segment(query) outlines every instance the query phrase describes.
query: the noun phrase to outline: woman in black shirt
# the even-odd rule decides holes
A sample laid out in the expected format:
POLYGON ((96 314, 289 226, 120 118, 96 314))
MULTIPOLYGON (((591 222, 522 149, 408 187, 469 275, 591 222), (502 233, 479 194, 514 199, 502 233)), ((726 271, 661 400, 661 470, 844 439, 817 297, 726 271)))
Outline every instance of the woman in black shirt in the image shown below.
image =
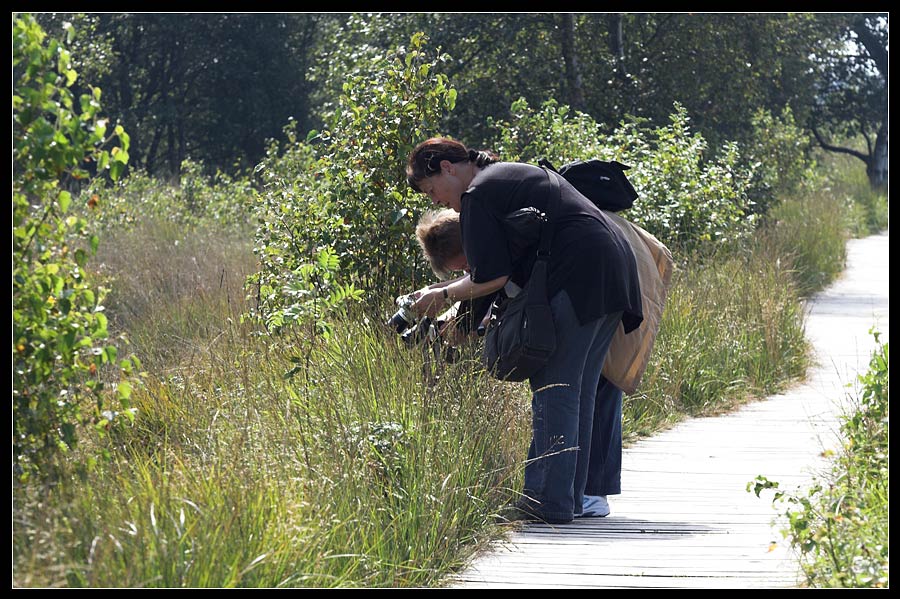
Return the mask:
MULTIPOLYGON (((520 515, 553 523, 567 523, 580 514, 587 478, 595 400, 603 362, 614 332, 621 321, 626 333, 638 327, 643 317, 636 262, 628 243, 610 219, 559 176, 561 196, 553 217, 554 234, 550 257, 548 291, 558 338, 557 351, 547 365, 528 380, 532 390, 533 434, 525 476, 524 498, 519 504, 520 515)), ((530 206, 546 213, 553 192, 546 171, 530 164, 501 162, 492 154, 467 149, 462 143, 446 138, 433 138, 420 143, 409 156, 406 175, 412 188, 429 196, 434 203, 459 211, 463 248, 471 274, 439 287, 421 289, 413 310, 433 317, 446 304, 492 294, 510 282, 523 287, 531 270, 534 252, 509 251, 522 245, 510 241, 502 218, 516 210, 530 206)))

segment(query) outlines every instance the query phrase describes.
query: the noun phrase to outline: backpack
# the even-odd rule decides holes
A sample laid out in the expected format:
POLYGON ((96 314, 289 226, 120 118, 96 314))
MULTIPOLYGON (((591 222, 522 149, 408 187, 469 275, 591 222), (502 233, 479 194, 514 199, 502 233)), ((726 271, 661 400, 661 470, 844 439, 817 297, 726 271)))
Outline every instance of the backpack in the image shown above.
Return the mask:
POLYGON ((616 161, 604 161, 597 159, 575 161, 565 164, 558 171, 548 160, 541 158, 538 164, 556 172, 564 178, 600 209, 615 212, 631 208, 638 195, 635 189, 625 175, 624 171, 632 168, 616 161))

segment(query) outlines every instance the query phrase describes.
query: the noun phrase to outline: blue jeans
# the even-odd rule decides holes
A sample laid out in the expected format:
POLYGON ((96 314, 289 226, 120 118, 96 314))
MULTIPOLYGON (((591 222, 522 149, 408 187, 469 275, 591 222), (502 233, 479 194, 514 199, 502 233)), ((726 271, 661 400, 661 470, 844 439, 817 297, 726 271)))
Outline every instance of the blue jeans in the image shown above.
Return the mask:
POLYGON ((598 386, 594 410, 594 419, 588 473, 584 494, 589 495, 615 495, 621 493, 622 441, 622 408, 623 392, 601 375, 598 386))
MULTIPOLYGON (((621 317, 621 312, 608 314, 583 326, 579 323, 567 293, 561 290, 550 302, 557 334, 557 349, 547 365, 531 377, 533 434, 525 470, 524 495, 533 501, 525 501, 530 510, 543 517, 558 521, 568 521, 581 512, 584 492, 589 479, 596 485, 597 476, 590 476, 592 437, 595 426, 595 405, 603 362, 621 317)), ((602 400, 601 412, 608 413, 609 393, 602 400)))

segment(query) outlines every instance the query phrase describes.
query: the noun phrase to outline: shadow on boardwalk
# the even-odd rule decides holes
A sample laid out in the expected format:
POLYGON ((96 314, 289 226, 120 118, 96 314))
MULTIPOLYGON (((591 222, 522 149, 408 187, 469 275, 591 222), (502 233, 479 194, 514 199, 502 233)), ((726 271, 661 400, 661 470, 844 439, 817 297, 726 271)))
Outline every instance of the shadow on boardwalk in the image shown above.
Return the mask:
POLYGON ((516 530, 451 580, 449 586, 487 588, 770 588, 799 586, 798 563, 780 532, 782 525, 770 497, 757 498, 745 488, 759 474, 778 481, 786 491, 805 486, 827 463, 820 455, 839 443, 836 433, 848 388, 866 368, 875 345, 870 330, 874 325, 888 341, 888 271, 889 239, 888 232, 848 242, 848 264, 841 278, 809 301, 806 334, 814 348, 816 360, 807 380, 786 392, 745 406, 725 416, 689 419, 664 432, 638 442, 623 451, 622 495, 611 497, 612 514, 608 518, 581 519, 564 526, 530 524, 516 530))

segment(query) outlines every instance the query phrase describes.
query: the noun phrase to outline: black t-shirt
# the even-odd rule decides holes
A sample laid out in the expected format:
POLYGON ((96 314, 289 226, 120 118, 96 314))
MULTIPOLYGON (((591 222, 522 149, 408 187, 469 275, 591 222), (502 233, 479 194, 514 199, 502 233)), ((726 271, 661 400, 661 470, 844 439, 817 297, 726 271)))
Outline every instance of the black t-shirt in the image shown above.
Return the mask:
MULTIPOLYGON (((638 327, 643 319, 638 274, 634 255, 627 240, 612 221, 561 177, 557 177, 561 193, 551 225, 555 227, 549 266, 548 292, 551 298, 561 290, 567 290, 579 320, 583 324, 609 313, 623 311, 622 323, 626 333, 638 327)), ((503 226, 503 217, 516 210, 531 206, 546 213, 553 188, 543 168, 528 164, 499 162, 483 168, 474 178, 462 198, 460 218, 464 251, 469 265, 473 282, 481 283, 508 275, 514 283, 523 286, 529 277, 537 246, 533 246, 522 255, 510 255, 509 229, 503 226)))

